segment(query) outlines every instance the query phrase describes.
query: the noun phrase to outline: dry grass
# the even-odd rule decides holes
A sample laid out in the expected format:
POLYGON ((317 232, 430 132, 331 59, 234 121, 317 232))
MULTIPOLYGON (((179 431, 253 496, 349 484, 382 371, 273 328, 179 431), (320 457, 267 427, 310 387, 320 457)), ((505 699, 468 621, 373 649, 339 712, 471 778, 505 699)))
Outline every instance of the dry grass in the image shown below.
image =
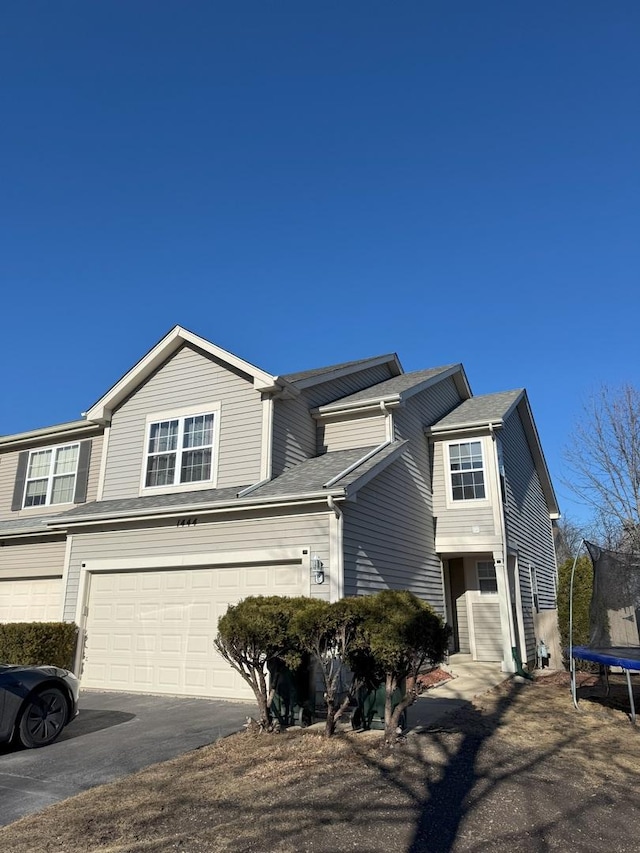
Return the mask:
MULTIPOLYGON (((638 836, 634 788, 640 759, 640 731, 631 727, 624 710, 625 689, 614 688, 612 703, 581 701, 582 714, 572 707, 565 674, 519 686, 509 681, 486 694, 478 703, 449 718, 444 725, 422 734, 411 734, 392 750, 381 747, 381 732, 345 732, 328 741, 311 730, 275 735, 242 733, 111 784, 94 789, 0 830, 0 849, 5 853, 150 853, 177 851, 185 853, 337 851, 543 850, 560 848, 574 850, 628 849, 624 835, 609 836, 594 796, 604 789, 614 793, 617 821, 627 821, 631 844, 638 836), (580 833, 581 845, 561 842, 568 829, 580 833), (513 814, 519 823, 517 841, 513 837, 513 814), (583 813, 590 797, 592 812, 583 813)), ((585 696, 590 690, 588 678, 581 689, 585 696)))

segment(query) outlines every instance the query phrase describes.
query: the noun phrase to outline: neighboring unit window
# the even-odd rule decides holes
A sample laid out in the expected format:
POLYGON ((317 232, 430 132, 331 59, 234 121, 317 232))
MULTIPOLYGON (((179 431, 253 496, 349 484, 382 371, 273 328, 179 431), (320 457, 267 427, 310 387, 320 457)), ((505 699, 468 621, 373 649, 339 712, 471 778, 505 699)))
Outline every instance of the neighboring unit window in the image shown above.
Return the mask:
POLYGON ((147 461, 145 481, 145 487, 154 487, 207 481, 212 479, 212 466, 214 431, 214 415, 210 413, 150 423, 147 451, 147 461))
POLYGON ((497 582, 495 566, 493 561, 482 561, 477 563, 477 569, 479 590, 481 594, 488 594, 497 593, 497 582))
POLYGON ((28 464, 24 497, 24 507, 32 507, 73 502, 77 471, 79 444, 68 446, 31 451, 28 464))
POLYGON ((485 489, 481 441, 449 444, 449 453, 452 489, 452 496, 454 501, 479 499, 485 498, 485 489))
POLYGON ((532 600, 533 606, 537 614, 539 611, 539 595, 538 590, 537 575, 536 570, 534 566, 529 566, 530 576, 530 580, 532 600))

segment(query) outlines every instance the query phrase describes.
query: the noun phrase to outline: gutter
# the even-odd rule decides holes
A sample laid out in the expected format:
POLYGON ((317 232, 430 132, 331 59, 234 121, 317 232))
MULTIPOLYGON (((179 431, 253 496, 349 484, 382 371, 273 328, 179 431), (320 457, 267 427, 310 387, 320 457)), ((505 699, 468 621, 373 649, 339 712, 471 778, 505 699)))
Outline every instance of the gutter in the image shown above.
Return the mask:
MULTIPOLYGON (((173 518, 187 515, 199 517, 205 515, 217 514, 258 508, 262 506, 275 507, 297 506, 301 503, 313 503, 324 504, 327 499, 327 492, 316 492, 293 496, 273 496, 251 501, 239 501, 207 506, 202 504, 167 507, 154 507, 145 512, 141 513, 139 509, 128 512, 96 514, 79 517, 77 520, 73 518, 51 522, 47 524, 48 530, 65 529, 71 527, 92 525, 117 521, 126 522, 147 520, 151 518, 173 518)), ((339 489, 331 496, 339 499, 345 497, 344 489, 339 489)))

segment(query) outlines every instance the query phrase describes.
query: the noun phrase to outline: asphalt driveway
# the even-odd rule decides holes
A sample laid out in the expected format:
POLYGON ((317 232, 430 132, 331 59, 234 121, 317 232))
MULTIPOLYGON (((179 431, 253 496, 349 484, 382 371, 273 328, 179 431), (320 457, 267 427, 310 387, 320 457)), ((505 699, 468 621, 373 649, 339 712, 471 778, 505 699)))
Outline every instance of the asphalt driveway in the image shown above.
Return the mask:
POLYGON ((252 703, 235 703, 216 700, 181 698, 82 690, 80 698, 80 713, 54 744, 40 749, 26 750, 0 744, 0 825, 4 825, 90 788, 116 779, 158 762, 164 761, 217 740, 242 728, 248 715, 256 715, 252 703))

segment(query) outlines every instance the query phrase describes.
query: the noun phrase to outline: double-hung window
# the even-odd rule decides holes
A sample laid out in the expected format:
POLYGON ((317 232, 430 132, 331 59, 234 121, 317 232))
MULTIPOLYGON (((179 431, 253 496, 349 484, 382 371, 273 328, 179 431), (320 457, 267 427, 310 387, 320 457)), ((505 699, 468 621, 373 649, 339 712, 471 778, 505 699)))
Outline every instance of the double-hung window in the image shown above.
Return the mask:
POLYGON ((478 587, 481 594, 492 594, 497 593, 497 581, 495 565, 493 561, 479 561, 477 565, 478 587))
POLYGON ((210 482, 213 478, 215 423, 216 414, 211 412, 180 417, 178 416, 150 422, 148 426, 146 464, 144 484, 145 488, 166 487, 194 483, 210 482))
POLYGON ((27 467, 23 507, 33 507, 73 502, 77 476, 79 449, 79 444, 34 450, 30 452, 27 467))
POLYGON ((452 495, 453 501, 484 499, 486 496, 485 487, 482 446, 480 441, 471 441, 469 442, 453 443, 449 444, 449 455, 452 495))

